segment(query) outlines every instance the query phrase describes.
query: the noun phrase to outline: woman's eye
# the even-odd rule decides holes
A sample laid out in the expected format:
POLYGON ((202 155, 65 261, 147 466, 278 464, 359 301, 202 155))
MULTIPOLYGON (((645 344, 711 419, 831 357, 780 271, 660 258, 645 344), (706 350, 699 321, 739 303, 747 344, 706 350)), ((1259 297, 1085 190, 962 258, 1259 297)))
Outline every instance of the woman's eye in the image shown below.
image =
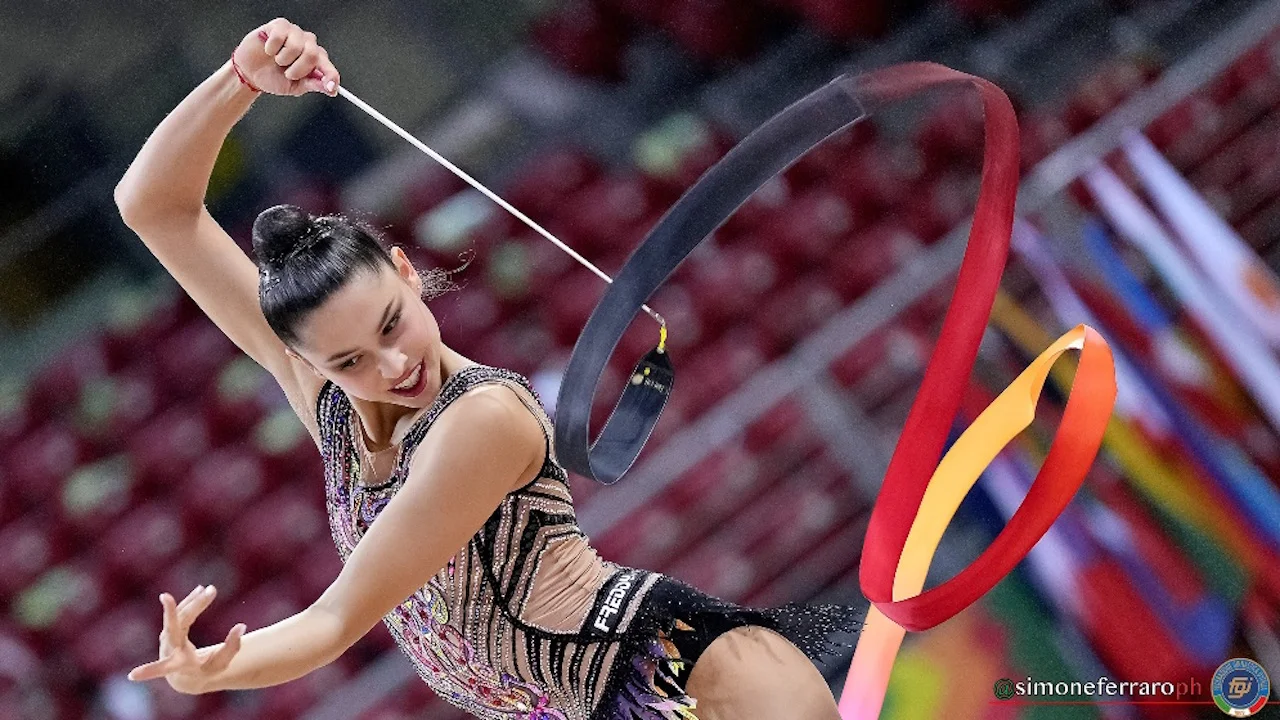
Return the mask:
POLYGON ((358 361, 360 356, 356 355, 358 356, 354 356, 343 363, 339 366, 339 370, 344 370, 352 368, 358 361))
POLYGON ((389 322, 383 332, 384 336, 385 335, 389 334, 398 324, 400 317, 400 313, 397 313, 389 322))

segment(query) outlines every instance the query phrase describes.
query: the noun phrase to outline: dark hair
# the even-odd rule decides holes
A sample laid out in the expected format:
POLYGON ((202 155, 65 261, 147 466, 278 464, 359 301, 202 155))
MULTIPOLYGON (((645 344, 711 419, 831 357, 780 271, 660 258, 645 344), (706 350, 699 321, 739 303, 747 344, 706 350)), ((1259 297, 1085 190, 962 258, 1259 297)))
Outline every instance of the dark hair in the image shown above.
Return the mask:
MULTIPOLYGON (((286 345, 295 346, 298 341, 298 327, 306 317, 361 270, 378 272, 383 268, 394 269, 393 261, 377 230, 364 222, 337 215, 314 217, 294 205, 280 205, 261 211, 254 223, 252 233, 254 252, 258 260, 260 306, 269 326, 286 345)), ((430 299, 454 288, 449 271, 438 269, 422 271, 424 299, 430 299)))

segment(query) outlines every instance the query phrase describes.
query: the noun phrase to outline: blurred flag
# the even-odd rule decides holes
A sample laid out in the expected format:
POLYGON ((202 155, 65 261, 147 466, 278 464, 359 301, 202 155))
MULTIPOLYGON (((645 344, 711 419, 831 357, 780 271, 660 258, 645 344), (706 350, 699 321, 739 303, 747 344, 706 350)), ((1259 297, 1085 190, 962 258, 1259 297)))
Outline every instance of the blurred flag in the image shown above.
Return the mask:
POLYGON ((1142 134, 1132 132, 1125 140, 1124 151, 1144 188, 1177 234, 1204 274, 1256 332, 1272 347, 1280 347, 1280 282, 1246 242, 1209 205, 1142 134))
MULTIPOLYGON (((1026 222, 1019 220, 1015 222, 1012 242, 1014 250, 1033 272, 1050 304, 1060 326, 1070 328, 1081 322, 1096 327, 1102 326, 1075 293, 1054 259, 1045 248, 1038 231, 1026 222)), ((1116 411, 1120 416, 1141 422, 1146 430, 1158 436, 1166 436, 1169 430, 1169 419, 1138 379, 1127 357, 1117 348, 1113 348, 1117 386, 1116 411)))
POLYGON ((1155 215, 1105 166, 1099 164, 1085 175, 1084 181, 1099 206, 1120 234, 1143 252, 1195 319, 1202 330, 1235 371, 1274 428, 1280 429, 1280 366, 1271 350, 1253 333, 1245 329, 1209 290, 1174 244, 1155 215))

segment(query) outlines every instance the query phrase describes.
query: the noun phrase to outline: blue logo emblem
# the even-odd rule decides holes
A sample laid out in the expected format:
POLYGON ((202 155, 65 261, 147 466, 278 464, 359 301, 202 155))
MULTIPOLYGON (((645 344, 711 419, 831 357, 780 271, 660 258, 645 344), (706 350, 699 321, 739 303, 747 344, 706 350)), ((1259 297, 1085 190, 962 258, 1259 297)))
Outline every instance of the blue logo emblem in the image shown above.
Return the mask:
POLYGON ((1254 660, 1243 658, 1235 658, 1222 663, 1218 668, 1211 681, 1212 696, 1219 709, 1231 717, 1249 717, 1260 711, 1267 702, 1270 692, 1269 678, 1264 668, 1254 660))

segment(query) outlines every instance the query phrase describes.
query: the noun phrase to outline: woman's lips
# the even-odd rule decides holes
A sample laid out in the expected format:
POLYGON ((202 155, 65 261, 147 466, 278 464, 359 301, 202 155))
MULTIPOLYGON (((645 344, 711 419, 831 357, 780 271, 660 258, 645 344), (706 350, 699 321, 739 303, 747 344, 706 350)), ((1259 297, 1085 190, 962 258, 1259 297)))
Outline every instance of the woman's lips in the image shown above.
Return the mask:
POLYGON ((426 382, 426 376, 425 361, 420 361, 413 371, 412 369, 407 377, 417 372, 419 377, 415 385, 407 389, 399 389, 393 388, 389 391, 399 396, 411 398, 421 394, 425 388, 426 382))

